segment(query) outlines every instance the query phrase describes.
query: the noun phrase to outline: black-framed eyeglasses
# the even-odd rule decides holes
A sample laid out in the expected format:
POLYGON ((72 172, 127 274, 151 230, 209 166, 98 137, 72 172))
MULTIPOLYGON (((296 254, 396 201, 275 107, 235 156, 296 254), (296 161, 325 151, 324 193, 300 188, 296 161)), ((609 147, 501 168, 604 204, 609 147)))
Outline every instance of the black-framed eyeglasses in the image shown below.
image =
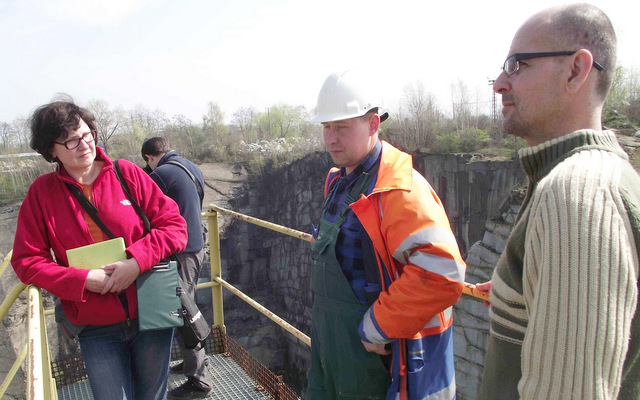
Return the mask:
MULTIPOLYGON (((519 61, 524 60, 543 57, 558 56, 565 56, 572 55, 578 51, 557 51, 555 52, 545 52, 523 53, 516 53, 508 57, 505 61, 502 69, 506 74, 507 76, 511 76, 519 70, 520 66, 519 61)), ((602 72, 604 69, 601 65, 594 60, 593 63, 593 67, 602 72)))
POLYGON ((88 131, 80 137, 68 140, 64 142, 53 142, 57 144, 64 145, 67 149, 71 150, 77 148, 80 144, 83 139, 86 143, 90 143, 96 140, 97 136, 97 131, 88 131))

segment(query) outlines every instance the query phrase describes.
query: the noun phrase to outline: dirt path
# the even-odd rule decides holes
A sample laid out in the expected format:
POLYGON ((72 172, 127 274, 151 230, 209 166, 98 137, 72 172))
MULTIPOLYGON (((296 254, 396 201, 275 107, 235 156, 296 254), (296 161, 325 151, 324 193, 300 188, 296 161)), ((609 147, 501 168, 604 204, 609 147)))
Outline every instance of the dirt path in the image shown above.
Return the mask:
POLYGON ((239 165, 233 165, 225 163, 208 163, 198 165, 202 172, 205 180, 205 197, 204 202, 205 206, 212 203, 222 207, 228 208, 228 200, 232 197, 234 193, 247 179, 247 173, 245 169, 239 165))

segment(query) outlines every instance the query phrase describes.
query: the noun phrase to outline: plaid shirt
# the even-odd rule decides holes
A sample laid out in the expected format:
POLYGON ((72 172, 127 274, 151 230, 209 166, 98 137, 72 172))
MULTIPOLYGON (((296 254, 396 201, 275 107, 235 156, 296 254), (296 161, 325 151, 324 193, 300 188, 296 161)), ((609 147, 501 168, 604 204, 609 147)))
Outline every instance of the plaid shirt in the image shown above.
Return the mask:
MULTIPOLYGON (((360 303, 367 304, 365 289, 365 276, 362 246, 362 238, 366 233, 362 225, 351 209, 347 211, 345 222, 341 225, 336 246, 336 256, 349 283, 360 303)), ((327 222, 334 223, 344 207, 349 207, 346 203, 346 197, 364 171, 369 171, 380 159, 382 144, 378 141, 372 150, 352 172, 347 175, 344 166, 340 170, 340 175, 332 184, 331 188, 336 187, 335 191, 329 192, 331 197, 326 202, 326 211, 324 217, 327 222)), ((369 187, 362 194, 369 195, 375 186, 376 178, 375 176, 369 187)))

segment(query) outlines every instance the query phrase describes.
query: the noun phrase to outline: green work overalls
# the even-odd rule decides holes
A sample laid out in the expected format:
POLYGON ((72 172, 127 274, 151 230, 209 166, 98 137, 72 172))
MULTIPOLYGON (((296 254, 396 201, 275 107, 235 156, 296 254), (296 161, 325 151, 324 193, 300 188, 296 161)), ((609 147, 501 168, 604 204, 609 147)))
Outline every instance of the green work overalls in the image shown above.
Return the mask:
POLYGON ((314 295, 311 336, 312 350, 311 364, 308 376, 307 398, 311 400, 340 399, 385 399, 390 383, 390 375, 378 354, 367 352, 362 343, 358 331, 359 325, 369 307, 360 303, 354 293, 336 257, 335 248, 341 224, 345 221, 349 207, 371 183, 377 167, 370 173, 363 173, 350 192, 338 215, 335 223, 328 223, 325 219, 324 206, 318 236, 312 247, 314 253, 312 263, 311 284, 314 295))

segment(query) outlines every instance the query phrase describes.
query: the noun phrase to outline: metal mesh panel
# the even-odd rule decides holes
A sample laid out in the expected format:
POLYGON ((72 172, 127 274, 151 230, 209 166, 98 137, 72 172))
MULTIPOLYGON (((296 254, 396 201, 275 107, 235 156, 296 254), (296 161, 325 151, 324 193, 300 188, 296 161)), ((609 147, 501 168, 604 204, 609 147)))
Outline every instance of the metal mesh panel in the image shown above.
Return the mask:
POLYGON ((259 389, 263 389, 270 393, 273 398, 277 400, 298 400, 301 398, 282 381, 282 376, 277 376, 254 358, 234 340, 228 336, 217 327, 213 328, 218 331, 215 336, 223 337, 224 341, 224 348, 228 349, 223 355, 231 358, 252 378, 257 381, 260 385, 259 389))
POLYGON ((87 376, 83 359, 81 355, 77 355, 72 357, 51 362, 52 374, 58 388, 65 386, 87 379, 87 376))

